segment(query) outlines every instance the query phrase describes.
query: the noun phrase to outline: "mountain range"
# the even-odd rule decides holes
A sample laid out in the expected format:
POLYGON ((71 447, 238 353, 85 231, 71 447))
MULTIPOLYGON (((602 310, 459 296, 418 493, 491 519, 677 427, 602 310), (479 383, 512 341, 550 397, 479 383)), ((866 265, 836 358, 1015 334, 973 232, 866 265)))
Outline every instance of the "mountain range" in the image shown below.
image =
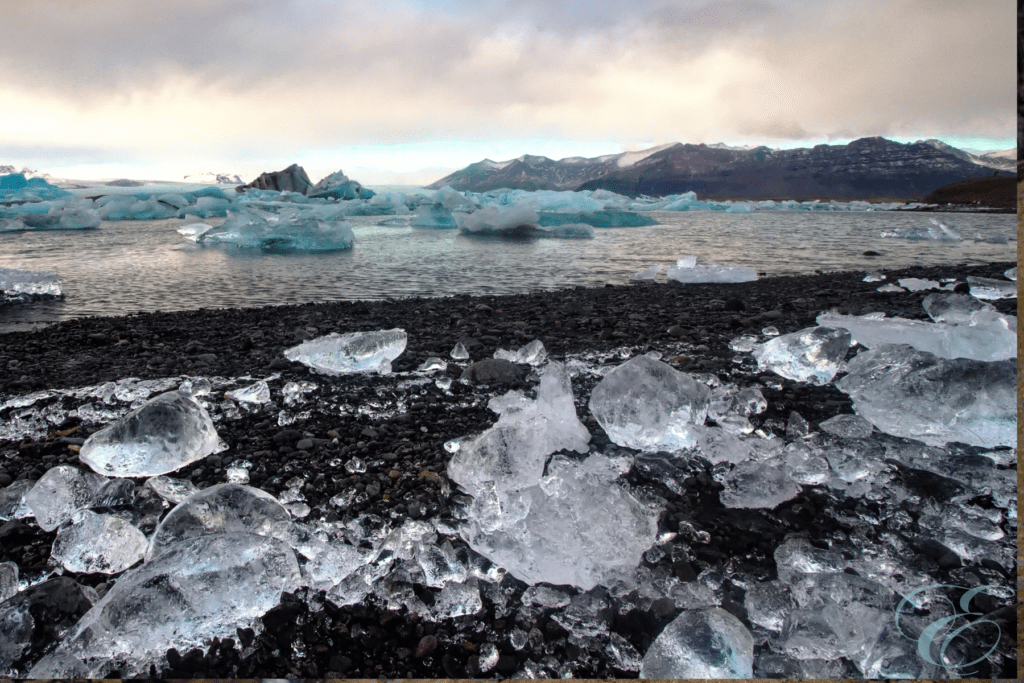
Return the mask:
POLYGON ((918 199, 947 184, 995 174, 1013 175, 1016 169, 1016 150, 977 155, 933 139, 901 144, 881 137, 862 138, 845 145, 818 145, 812 148, 772 149, 765 146, 751 147, 673 143, 644 150, 590 158, 574 157, 557 160, 528 154, 509 161, 497 162, 486 159, 447 176, 428 186, 435 190, 448 185, 457 190, 484 191, 504 188, 530 190, 609 190, 629 196, 661 196, 693 191, 703 198, 768 199, 918 199))

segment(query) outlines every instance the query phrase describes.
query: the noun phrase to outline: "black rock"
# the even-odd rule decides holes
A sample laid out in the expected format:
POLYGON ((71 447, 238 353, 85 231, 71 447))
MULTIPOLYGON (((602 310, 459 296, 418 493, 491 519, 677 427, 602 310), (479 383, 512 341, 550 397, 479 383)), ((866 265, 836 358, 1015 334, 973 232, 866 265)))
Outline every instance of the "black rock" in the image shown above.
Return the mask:
POLYGON ((500 359, 486 359, 472 363, 463 373, 461 379, 470 381, 476 384, 503 384, 522 380, 522 370, 512 362, 500 359))

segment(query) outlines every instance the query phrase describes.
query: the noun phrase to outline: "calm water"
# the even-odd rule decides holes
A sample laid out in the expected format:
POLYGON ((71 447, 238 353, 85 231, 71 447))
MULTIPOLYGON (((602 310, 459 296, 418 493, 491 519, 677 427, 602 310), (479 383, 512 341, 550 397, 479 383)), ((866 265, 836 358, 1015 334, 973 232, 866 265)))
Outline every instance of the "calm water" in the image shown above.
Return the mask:
POLYGON ((61 277, 66 299, 0 308, 0 331, 76 317, 177 310, 350 299, 376 299, 412 296, 523 292, 626 282, 630 274, 656 263, 671 265, 681 254, 696 254, 700 263, 742 264, 773 275, 961 262, 1016 261, 1016 241, 1004 245, 972 242, 973 234, 1015 236, 1015 215, 848 212, 727 214, 703 212, 653 212, 662 225, 637 228, 597 229, 595 239, 517 241, 466 237, 453 230, 438 231, 377 226, 385 217, 353 217, 356 242, 352 251, 315 254, 246 254, 233 247, 205 247, 189 242, 175 231, 182 220, 106 222, 92 231, 42 231, 0 234, 0 266, 57 272, 61 277), (929 226, 934 217, 958 229, 966 239, 960 243, 879 238, 885 230, 929 226), (880 257, 863 257, 862 252, 870 249, 883 253, 880 257))

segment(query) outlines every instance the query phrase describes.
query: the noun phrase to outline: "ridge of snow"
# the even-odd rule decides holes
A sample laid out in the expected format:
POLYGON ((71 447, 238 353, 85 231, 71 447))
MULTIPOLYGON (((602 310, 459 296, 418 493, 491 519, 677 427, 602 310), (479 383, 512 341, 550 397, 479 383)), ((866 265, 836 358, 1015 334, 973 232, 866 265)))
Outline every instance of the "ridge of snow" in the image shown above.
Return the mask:
POLYGON ((621 155, 616 162, 616 165, 621 168, 629 167, 646 158, 656 153, 673 146, 678 143, 670 142, 644 150, 633 152, 626 152, 621 155))

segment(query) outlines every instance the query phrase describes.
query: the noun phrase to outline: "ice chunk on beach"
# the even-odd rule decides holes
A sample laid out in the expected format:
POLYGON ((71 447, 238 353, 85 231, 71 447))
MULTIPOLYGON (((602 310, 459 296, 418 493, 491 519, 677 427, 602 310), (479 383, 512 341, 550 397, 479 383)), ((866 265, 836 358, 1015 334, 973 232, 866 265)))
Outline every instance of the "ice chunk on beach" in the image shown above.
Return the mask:
POLYGON ((0 490, 0 521, 6 521, 28 517, 33 514, 26 501, 27 495, 35 484, 36 480, 21 479, 0 490))
POLYGON ((656 542, 659 510, 641 502, 613 480, 623 472, 618 463, 604 455, 594 453, 582 462, 557 455, 551 459, 547 474, 537 484, 518 490, 478 494, 469 510, 469 521, 459 532, 474 549, 524 582, 573 585, 585 590, 610 581, 638 564, 643 553, 656 542))
POLYGON ((457 342, 450 353, 451 358, 455 360, 466 360, 471 357, 466 348, 461 342, 457 342))
POLYGON ((669 624, 653 642, 644 657, 640 671, 640 678, 677 679, 733 678, 751 678, 753 674, 754 642, 750 633, 739 619, 722 608, 685 611, 669 624))
POLYGON ((13 562, 0 562, 0 603, 2 603, 15 595, 20 590, 19 581, 19 572, 18 565, 13 562))
POLYGON ((882 281, 886 279, 886 275, 877 272, 875 273, 870 273, 863 278, 863 282, 877 282, 882 281))
POLYGON ((82 446, 79 455, 81 461, 101 474, 118 477, 147 477, 171 472, 225 448, 219 437, 208 413, 194 398, 176 391, 161 394, 90 436, 82 446))
POLYGON ((695 255, 684 255, 678 258, 675 265, 675 269, 691 269, 695 267, 697 259, 695 255))
POLYGON ((837 325, 823 325, 819 318, 819 327, 809 328, 774 338, 756 348, 753 352, 761 371, 771 371, 788 379, 822 385, 829 383, 840 368, 851 342, 851 334, 837 325))
POLYGON ((969 322, 954 325, 897 318, 880 318, 869 315, 865 316, 841 315, 829 312, 820 314, 817 318, 818 325, 848 329, 854 341, 868 348, 890 343, 908 344, 918 349, 946 358, 966 358, 975 360, 992 361, 1015 357, 1017 344, 1016 318, 989 311, 978 311, 971 314, 969 322))
POLYGON ((69 465, 60 465, 49 470, 39 479, 25 498, 25 502, 35 517, 38 525, 45 531, 52 531, 72 516, 76 510, 87 507, 91 504, 97 491, 107 482, 107 478, 90 472, 83 472, 69 465))
POLYGON ((121 572, 142 560, 148 543, 144 534, 137 528, 120 517, 104 514, 98 514, 89 510, 78 510, 59 530, 53 544, 51 558, 70 572, 114 574, 121 572))
POLYGON ((547 352, 540 340, 533 340, 533 341, 514 352, 508 351, 504 349, 497 349, 494 354, 494 358, 508 361, 519 364, 527 364, 535 366, 541 365, 547 358, 547 352))
POLYGON ((900 286, 890 283, 883 286, 877 288, 876 291, 883 293, 903 293, 907 291, 900 286))
POLYGON ((242 484, 226 483, 212 486, 193 495, 180 503, 168 513, 154 532, 146 553, 148 563, 180 541, 200 536, 241 533, 264 535, 270 535, 276 523, 289 521, 291 517, 282 504, 269 493, 242 484))
POLYGON ((881 345, 848 361, 848 374, 835 385, 853 398, 855 412, 886 433, 922 441, 928 445, 939 446, 952 441, 987 447, 1016 446, 1016 362, 1011 360, 984 362, 966 359, 944 359, 909 345, 881 345))
POLYGON ((911 292, 922 291, 932 289, 937 289, 941 286, 939 282, 933 280, 929 280, 917 278, 902 278, 898 280, 898 284, 911 292))
POLYGON ((764 508, 773 509, 783 502, 792 499, 801 492, 802 487, 790 477, 783 457, 775 457, 765 460, 746 460, 738 464, 731 470, 716 477, 725 487, 720 493, 721 504, 731 508, 764 508))
POLYGON ((29 664, 40 654, 37 648, 48 646, 51 640, 59 640, 90 608, 97 595, 92 588, 80 585, 69 577, 56 577, 28 587, 0 604, 0 676, 26 678, 25 672, 29 664))
POLYGON ((1004 272, 1004 276, 1010 280, 1017 282, 1017 269, 1018 268, 1014 267, 1004 272))
POLYGON ((971 322, 973 314, 978 311, 996 312, 996 308, 992 305, 983 302, 972 296, 962 293, 950 293, 948 294, 931 294, 925 297, 922 303, 925 310, 934 322, 954 324, 962 324, 971 322))
POLYGON ((569 377, 563 365, 552 361, 543 369, 536 400, 530 401, 517 392, 509 392, 491 402, 490 406, 502 415, 497 423, 478 437, 462 440, 459 448, 447 466, 448 477, 475 495, 494 490, 495 485, 501 491, 523 488, 537 483, 542 475, 548 454, 562 449, 586 452, 590 434, 576 416, 569 377))
POLYGON ((674 267, 668 269, 666 275, 668 279, 681 283, 733 283, 755 281, 759 278, 756 272, 744 266, 728 265, 696 265, 686 268, 674 267))
POLYGON ((151 489, 162 499, 173 505, 178 504, 200 490, 190 481, 186 479, 177 479, 164 476, 157 476, 149 479, 145 482, 145 487, 151 489))
POLYGON ((19 298, 38 297, 61 297, 62 293, 59 277, 56 273, 32 271, 0 267, 0 301, 6 299, 11 300, 19 298))
POLYGON ((595 386, 589 402, 589 408, 614 443, 625 447, 651 451, 676 450, 693 446, 695 442, 692 426, 703 424, 706 419, 710 394, 708 387, 665 363, 643 356, 637 356, 614 369, 595 386))
POLYGON ((845 414, 840 414, 819 423, 819 428, 824 432, 847 439, 861 439, 869 437, 873 430, 871 423, 862 417, 857 415, 845 414))
POLYGON ((241 403, 262 404, 270 401, 270 390, 266 381, 261 380, 253 384, 226 392, 225 397, 241 403))
POLYGON ((291 360, 300 362, 316 371, 326 375, 340 375, 378 372, 382 374, 389 374, 391 362, 404 352, 407 342, 406 332, 398 327, 394 329, 340 334, 334 333, 305 342, 284 352, 285 357, 291 360))
POLYGON ((28 674, 34 678, 50 678, 59 674, 60 655, 78 658, 89 672, 86 677, 99 678, 116 669, 125 677, 147 676, 150 664, 161 662, 170 647, 183 652, 195 647, 203 647, 213 638, 235 637, 237 628, 246 626, 278 604, 284 591, 295 591, 301 583, 300 570, 293 551, 277 539, 249 534, 219 534, 184 540, 170 548, 157 559, 125 574, 83 617, 53 654, 43 658, 28 674))
POLYGON ((662 269, 662 265, 655 265, 642 270, 638 271, 629 277, 629 280, 635 282, 647 282, 654 281, 656 277, 662 269))
POLYGON ((1017 297, 1017 286, 1015 281, 1010 281, 998 280, 987 278, 968 276, 966 279, 970 287, 970 294, 978 299, 987 300, 993 300, 1017 297))

